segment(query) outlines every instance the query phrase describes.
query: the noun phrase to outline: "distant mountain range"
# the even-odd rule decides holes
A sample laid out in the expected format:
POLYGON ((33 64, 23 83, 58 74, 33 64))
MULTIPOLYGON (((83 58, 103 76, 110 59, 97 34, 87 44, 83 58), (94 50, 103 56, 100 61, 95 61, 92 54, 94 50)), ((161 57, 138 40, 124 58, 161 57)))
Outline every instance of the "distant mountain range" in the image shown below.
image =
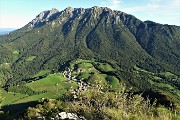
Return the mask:
POLYGON ((0 28, 0 35, 3 35, 11 32, 17 29, 14 28, 0 28))

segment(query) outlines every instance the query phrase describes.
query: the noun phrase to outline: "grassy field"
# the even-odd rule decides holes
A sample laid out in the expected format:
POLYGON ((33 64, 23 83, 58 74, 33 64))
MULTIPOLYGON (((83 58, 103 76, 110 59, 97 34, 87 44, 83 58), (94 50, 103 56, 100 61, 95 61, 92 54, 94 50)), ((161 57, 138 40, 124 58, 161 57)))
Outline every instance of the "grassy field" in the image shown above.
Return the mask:
POLYGON ((146 73, 148 73, 153 75, 153 73, 144 69, 139 68, 138 66, 134 66, 134 68, 136 72, 139 71, 146 73))
POLYGON ((38 95, 29 96, 22 98, 24 99, 19 99, 14 102, 14 104, 24 103, 32 101, 37 101, 41 99, 41 98, 50 99, 57 99, 62 97, 62 96, 65 91, 59 91, 58 93, 50 92, 43 93, 38 95))
MULTIPOLYGON (((55 98, 60 98, 66 90, 70 88, 72 86, 74 88, 76 88, 78 83, 72 82, 71 83, 66 81, 66 78, 62 77, 62 74, 60 73, 56 73, 58 74, 50 74, 46 77, 40 80, 35 81, 25 84, 34 91, 39 92, 45 91, 45 93, 41 93, 37 95, 27 96, 29 95, 17 93, 11 92, 7 92, 1 88, 2 92, 2 96, 4 97, 4 101, 2 103, 3 107, 5 105, 21 103, 24 103, 32 101, 36 101, 42 98, 48 98, 46 99, 55 98)), ((42 71, 37 75, 41 75, 49 71, 42 71)))
POLYGON ((8 92, 1 88, 0 88, 2 92, 2 95, 4 99, 3 98, 2 106, 6 105, 13 104, 18 100, 23 99, 23 98, 29 96, 27 95, 18 93, 8 92))
POLYGON ((93 65, 92 64, 87 62, 88 63, 80 63, 78 64, 78 68, 84 68, 88 69, 93 67, 93 65))
POLYGON ((172 73, 170 72, 169 72, 161 72, 160 74, 166 77, 176 76, 172 73))
POLYGON ((81 79, 87 79, 92 75, 88 72, 82 72, 77 75, 78 77, 76 78, 81 79))
POLYGON ((46 74, 52 72, 49 70, 43 70, 39 72, 32 77, 35 77, 42 76, 46 74))
POLYGON ((61 76, 63 75, 61 73, 58 73, 54 74, 50 74, 46 77, 40 80, 25 84, 27 85, 25 86, 27 86, 33 90, 34 91, 39 92, 44 91, 51 92, 55 94, 57 93, 58 94, 62 92, 60 91, 66 91, 64 90, 71 88, 69 87, 75 88, 77 87, 77 83, 73 82, 69 82, 65 80, 67 79, 61 76))
POLYGON ((119 80, 114 76, 109 76, 109 74, 106 78, 107 82, 112 86, 112 89, 116 90, 114 89, 119 89, 119 80))
MULTIPOLYGON (((85 62, 85 64, 93 62, 90 60, 76 59, 78 60, 75 60, 71 62, 69 67, 72 68, 74 68, 75 64, 78 65, 82 64, 80 63, 84 64, 85 62)), ((85 67, 86 67, 86 65, 84 66, 80 66, 84 68, 85 67)))
POLYGON ((31 56, 26 59, 28 61, 33 61, 36 57, 37 56, 31 56))
POLYGON ((96 62, 96 63, 98 66, 98 68, 105 72, 108 72, 115 71, 112 67, 112 66, 107 63, 96 62))
POLYGON ((75 67, 76 65, 77 69, 81 69, 84 71, 82 72, 75 72, 74 75, 79 76, 76 78, 81 79, 82 79, 89 83, 93 84, 97 84, 98 83, 102 85, 108 84, 107 83, 111 85, 112 89, 117 89, 119 86, 119 81, 115 76, 111 76, 104 74, 103 74, 94 67, 93 63, 95 63, 97 65, 98 69, 103 70, 101 71, 108 72, 115 71, 112 67, 112 66, 107 63, 97 62, 92 61, 88 60, 82 60, 80 59, 76 61, 71 63, 72 65, 71 64, 72 70, 74 65, 75 67))

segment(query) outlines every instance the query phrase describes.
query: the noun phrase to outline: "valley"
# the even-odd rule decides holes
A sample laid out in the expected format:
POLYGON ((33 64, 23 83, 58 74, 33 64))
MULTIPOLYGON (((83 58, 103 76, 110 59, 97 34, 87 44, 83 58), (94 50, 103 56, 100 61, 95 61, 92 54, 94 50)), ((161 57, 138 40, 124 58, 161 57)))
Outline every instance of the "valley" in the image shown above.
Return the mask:
MULTIPOLYGON (((2 96, 6 97, 5 98, 2 104, 3 106, 8 105, 21 103, 25 103, 27 102, 40 100, 41 98, 50 99, 57 99, 61 97, 62 97, 63 93, 69 89, 73 89, 77 88, 81 81, 84 83, 88 84, 97 84, 95 83, 105 84, 108 82, 112 85, 113 89, 114 89, 118 88, 119 80, 114 76, 103 74, 95 68, 92 64, 93 62, 89 60, 77 60, 76 62, 72 63, 71 62, 69 68, 68 66, 66 67, 67 71, 66 70, 61 72, 56 73, 52 73, 48 72, 51 70, 46 70, 42 71, 35 75, 33 76, 40 77, 45 75, 46 77, 36 80, 36 79, 28 81, 21 83, 17 83, 17 85, 13 86, 13 85, 8 87, 6 91, 2 89, 3 91, 2 96), (64 76, 65 73, 69 73, 65 75, 64 76)), ((109 64, 98 62, 99 68, 107 72, 111 71, 115 71, 114 70, 109 64)))
MULTIPOLYGON (((117 92, 122 90, 122 83, 125 88, 126 85, 126 92, 136 93, 141 94, 144 98, 149 97, 149 99, 153 100, 157 99, 157 105, 164 105, 170 107, 174 107, 178 110, 179 109, 180 93, 179 83, 180 79, 175 75, 169 72, 157 74, 147 71, 135 66, 129 77, 134 77, 128 81, 121 75, 117 71, 118 69, 115 63, 109 63, 104 61, 89 60, 77 59, 66 63, 57 73, 53 70, 45 70, 41 71, 37 74, 33 75, 33 78, 29 78, 29 80, 23 81, 15 85, 11 85, 6 88, 7 91, 1 88, 4 99, 2 105, 6 111, 10 111, 10 113, 15 111, 20 112, 29 107, 29 103, 34 101, 38 101, 46 99, 62 99, 65 93, 69 91, 72 91, 74 97, 76 98, 77 94, 85 91, 90 89, 94 86, 99 86, 102 90, 109 85, 108 89, 112 91, 117 91, 117 92), (129 82, 135 82, 128 86, 129 82), (20 107, 22 103, 22 108, 20 107), (14 107, 14 105, 18 105, 14 107)), ((30 106, 35 104, 33 102, 30 106)))

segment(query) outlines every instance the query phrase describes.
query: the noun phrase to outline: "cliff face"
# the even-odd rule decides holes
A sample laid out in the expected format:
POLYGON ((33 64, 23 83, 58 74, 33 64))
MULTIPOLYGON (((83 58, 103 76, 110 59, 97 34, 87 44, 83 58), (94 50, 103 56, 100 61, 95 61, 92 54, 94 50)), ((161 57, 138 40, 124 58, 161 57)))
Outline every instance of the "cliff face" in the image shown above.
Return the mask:
POLYGON ((49 10, 41 12, 40 14, 36 16, 36 18, 31 21, 28 25, 30 25, 32 27, 39 27, 45 24, 45 23, 53 20, 57 18, 56 17, 61 13, 56 9, 54 8, 51 10, 49 10))

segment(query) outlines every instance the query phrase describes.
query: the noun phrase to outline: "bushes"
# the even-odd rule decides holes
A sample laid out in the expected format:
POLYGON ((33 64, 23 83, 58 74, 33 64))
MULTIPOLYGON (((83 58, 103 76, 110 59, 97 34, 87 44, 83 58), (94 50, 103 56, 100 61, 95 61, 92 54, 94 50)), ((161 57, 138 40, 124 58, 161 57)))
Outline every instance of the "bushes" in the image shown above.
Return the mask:
POLYGON ((1 110, 1 109, 3 98, 1 94, 2 94, 2 91, 0 89, 0 118, 1 120, 4 116, 4 112, 2 111, 1 110))
POLYGON ((82 93, 79 93, 78 98, 78 99, 71 102, 68 102, 68 111, 84 116, 87 120, 92 119, 100 119, 127 120, 138 119, 142 120, 147 119, 162 119, 166 118, 167 120, 176 119, 178 116, 174 114, 169 110, 163 107, 155 108, 156 103, 152 104, 150 104, 150 100, 145 100, 139 95, 135 95, 133 96, 126 93, 123 90, 119 92, 113 92, 105 91, 103 92, 98 89, 94 88, 82 93))
POLYGON ((63 107, 62 108, 63 104, 62 106, 63 102, 62 101, 54 100, 50 99, 52 100, 42 100, 39 105, 38 103, 35 108, 28 108, 28 109, 24 115, 23 119, 24 118, 31 119, 36 119, 40 117, 42 118, 45 117, 47 119, 51 117, 54 117, 58 112, 62 111, 63 107))
POLYGON ((73 112, 79 115, 83 115, 85 118, 90 119, 117 119, 121 118, 121 119, 130 117, 129 116, 129 114, 140 114, 140 113, 144 114, 149 113, 151 109, 149 103, 139 96, 128 97, 128 94, 127 94, 123 92, 109 92, 107 91, 103 92, 96 89, 92 89, 88 91, 83 93, 79 93, 78 100, 72 101, 74 102, 69 102, 69 111, 73 112), (115 116, 113 115, 114 113, 115 115, 115 116))
POLYGON ((33 118, 36 114, 36 117, 38 117, 37 115, 46 117, 47 118, 57 115, 58 113, 62 111, 74 113, 78 115, 79 116, 84 116, 86 119, 91 120, 142 120, 146 119, 155 120, 155 119, 160 120, 178 120, 178 113, 176 113, 176 114, 162 106, 157 108, 155 103, 154 104, 150 104, 150 100, 145 100, 139 95, 130 95, 124 92, 123 88, 122 91, 118 92, 110 92, 107 90, 101 90, 97 87, 93 87, 93 88, 86 91, 77 93, 77 98, 73 99, 72 100, 72 95, 74 95, 70 92, 67 92, 64 97, 63 101, 61 100, 45 100, 40 104, 35 107, 37 108, 29 108, 26 114, 26 117, 33 118))

